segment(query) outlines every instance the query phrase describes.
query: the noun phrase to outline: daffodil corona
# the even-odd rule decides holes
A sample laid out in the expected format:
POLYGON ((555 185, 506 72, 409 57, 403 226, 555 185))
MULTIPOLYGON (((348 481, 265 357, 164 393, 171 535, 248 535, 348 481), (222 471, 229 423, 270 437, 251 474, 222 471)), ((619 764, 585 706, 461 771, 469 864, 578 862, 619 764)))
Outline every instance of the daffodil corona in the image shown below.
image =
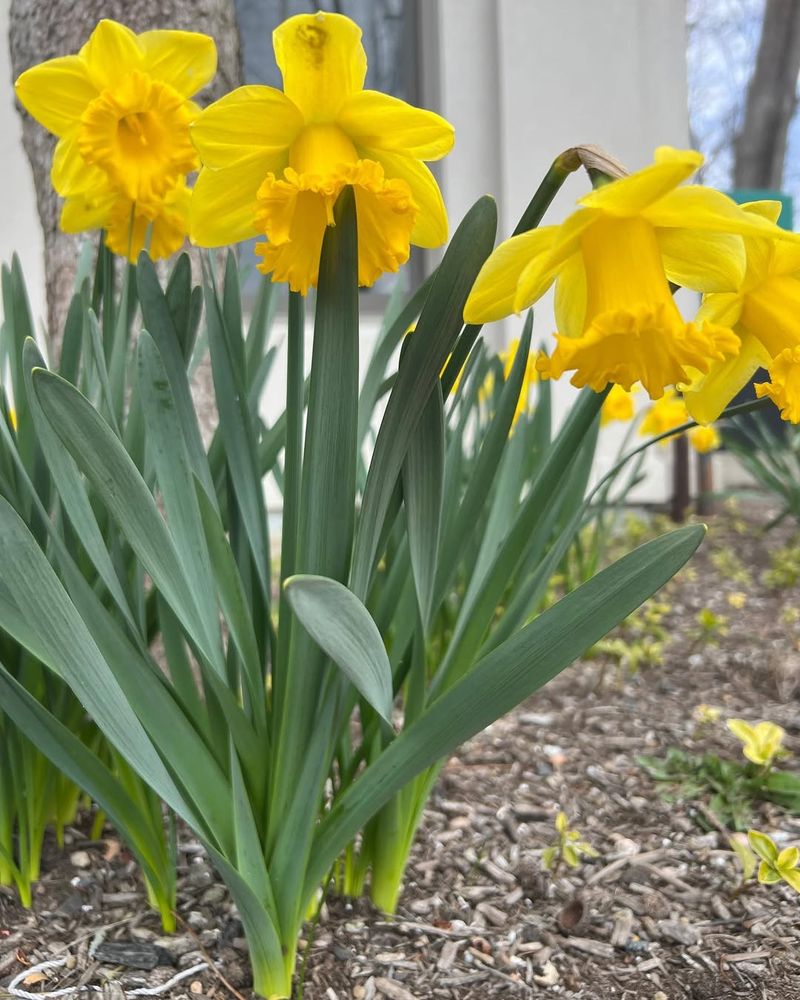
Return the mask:
POLYGON ((24 72, 16 82, 16 94, 28 113, 59 138, 54 154, 51 175, 54 190, 66 199, 61 225, 67 232, 100 226, 109 230, 108 243, 114 251, 132 256, 144 245, 151 226, 151 255, 158 258, 176 250, 187 232, 188 196, 185 176, 199 165, 189 134, 189 125, 200 109, 189 99, 210 81, 216 70, 216 51, 213 39, 203 34, 180 31, 150 31, 138 35, 113 20, 101 20, 78 54, 51 59, 24 72))
POLYGON ((561 225, 542 228, 510 238, 494 251, 479 275, 464 310, 467 323, 488 322, 528 307, 556 282, 557 347, 549 358, 542 356, 537 364, 544 377, 555 377, 572 370, 572 383, 599 391, 612 382, 629 389, 639 380, 653 399, 661 397, 666 387, 687 381, 692 372, 707 373, 712 365, 736 356, 740 338, 722 322, 685 323, 671 295, 669 281, 703 292, 729 291, 739 286, 746 266, 741 234, 765 235, 768 223, 744 212, 722 193, 697 186, 678 187, 702 164, 701 154, 662 147, 656 151, 654 164, 636 173, 603 185, 580 200, 581 207, 561 225))
POLYGON ((276 60, 283 77, 284 91, 264 86, 243 86, 204 110, 190 131, 203 165, 192 199, 191 238, 201 246, 218 246, 261 235, 267 238, 255 248, 262 258, 259 269, 303 293, 316 284, 324 228, 333 223, 333 207, 342 189, 349 184, 355 193, 359 246, 358 281, 369 286, 384 272, 397 270, 408 258, 411 244, 435 248, 447 239, 447 216, 438 186, 424 161, 439 159, 452 149, 454 128, 440 116, 384 94, 363 89, 367 65, 359 27, 344 15, 322 13, 291 17, 273 32, 276 60))

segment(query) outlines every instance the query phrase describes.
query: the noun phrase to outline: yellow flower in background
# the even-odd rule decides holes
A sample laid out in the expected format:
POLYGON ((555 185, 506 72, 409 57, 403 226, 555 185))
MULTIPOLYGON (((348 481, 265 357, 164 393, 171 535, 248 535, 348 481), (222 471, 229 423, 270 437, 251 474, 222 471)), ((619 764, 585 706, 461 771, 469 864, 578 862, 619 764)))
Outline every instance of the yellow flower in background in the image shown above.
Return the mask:
POLYGON ((704 703, 701 703, 695 707, 692 714, 693 720, 699 725, 710 725, 715 723, 721 718, 721 709, 704 703))
POLYGON ((138 35, 115 21, 102 19, 78 54, 54 58, 25 71, 15 83, 16 94, 23 106, 39 123, 60 138, 54 153, 51 177, 55 190, 63 197, 86 195, 92 197, 111 186, 131 202, 151 202, 162 198, 199 163, 189 136, 189 125, 200 109, 188 99, 207 84, 216 72, 216 47, 207 35, 181 31, 151 31, 138 35))
POLYGON ((690 443, 696 452, 703 454, 709 453, 719 448, 721 443, 721 439, 719 434, 715 427, 702 425, 692 429, 688 435, 690 443))
POLYGON ((753 726, 741 719, 728 719, 726 723, 728 728, 743 744, 743 753, 746 758, 756 764, 764 766, 770 765, 778 755, 782 753, 781 747, 785 734, 783 728, 774 723, 767 721, 762 721, 753 726))
POLYGON ((191 193, 184 179, 180 179, 161 199, 135 202, 112 189, 82 192, 66 199, 61 217, 61 227, 64 231, 77 233, 97 228, 106 230, 105 242, 110 250, 134 263, 142 249, 147 247, 150 257, 155 260, 166 258, 181 248, 188 234, 191 193))
POLYGON ((704 375, 698 372, 683 389, 689 412, 700 422, 709 423, 717 417, 728 403, 750 380, 759 367, 769 367, 772 383, 762 383, 757 392, 759 396, 770 396, 778 406, 784 419, 800 422, 800 327, 800 245, 775 224, 781 209, 779 202, 755 202, 742 206, 746 213, 766 227, 765 232, 745 234, 746 270, 743 280, 735 290, 706 294, 697 318, 731 326, 740 338, 741 348, 737 356, 715 365, 704 375))
POLYGON ((601 427, 615 421, 628 422, 635 417, 635 407, 633 395, 637 389, 636 385, 630 390, 625 389, 620 385, 616 384, 612 386, 601 407, 600 423, 601 427))
MULTIPOLYGON (((687 422, 689 418, 683 399, 678 395, 674 389, 667 389, 663 396, 654 403, 646 413, 639 430, 639 434, 643 436, 656 436, 670 431, 687 422)), ((668 439, 658 443, 663 446, 668 445, 668 439)))
POLYGON ((728 594, 727 599, 728 603, 737 610, 744 608, 747 602, 747 595, 743 592, 733 592, 728 594))
POLYGON ((220 246, 263 234, 268 242, 257 245, 261 270, 303 294, 316 283, 322 242, 326 226, 333 223, 333 205, 346 184, 354 188, 358 224, 360 285, 370 285, 384 272, 395 271, 409 257, 410 244, 435 248, 447 239, 447 218, 439 187, 424 161, 436 160, 450 152, 454 138, 453 127, 441 117, 384 94, 363 89, 367 65, 359 27, 344 15, 323 12, 289 18, 272 33, 276 60, 283 77, 284 91, 264 86, 240 87, 206 109, 192 127, 192 136, 203 164, 192 200, 192 240, 203 246, 220 246))
POLYGON ((768 233, 769 222, 743 210, 722 193, 699 186, 679 186, 703 163, 700 153, 660 147, 653 164, 629 176, 603 185, 580 200, 581 207, 559 226, 544 227, 512 238, 499 246, 482 268, 465 307, 465 322, 488 322, 529 307, 556 281, 557 347, 550 358, 539 358, 540 373, 552 378, 573 370, 572 384, 600 391, 611 381, 628 389, 639 380, 653 399, 661 398, 665 387, 688 381, 693 371, 708 372, 712 364, 737 355, 740 339, 722 322, 685 323, 672 297, 669 281, 703 292, 726 292, 740 287, 746 264, 742 235, 768 233))
POLYGON ((760 860, 758 875, 758 882, 772 884, 783 881, 796 891, 800 893, 800 849, 794 845, 779 851, 771 837, 759 831, 750 829, 747 836, 750 846, 760 860))

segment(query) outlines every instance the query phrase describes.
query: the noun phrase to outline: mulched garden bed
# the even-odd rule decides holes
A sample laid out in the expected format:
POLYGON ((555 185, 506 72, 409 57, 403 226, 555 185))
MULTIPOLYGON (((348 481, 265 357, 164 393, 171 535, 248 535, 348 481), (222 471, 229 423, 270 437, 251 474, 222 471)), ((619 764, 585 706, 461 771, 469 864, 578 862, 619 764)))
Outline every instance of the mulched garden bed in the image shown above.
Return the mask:
MULTIPOLYGON (((732 1000, 737 997, 800 1000, 800 897, 786 886, 752 886, 737 894, 739 869, 728 845, 728 832, 704 800, 670 802, 636 758, 663 757, 670 747, 739 760, 739 745, 721 722, 698 729, 691 712, 701 702, 722 707, 723 715, 775 721, 787 729, 788 767, 800 768, 800 623, 799 588, 769 588, 760 580, 772 550, 787 541, 787 526, 763 536, 756 529, 772 512, 751 510, 745 523, 740 513, 717 515, 709 538, 689 568, 659 596, 671 606, 664 620, 669 636, 663 663, 629 676, 601 660, 578 662, 540 694, 469 743, 444 769, 419 834, 397 916, 389 920, 360 901, 329 900, 308 950, 305 1000, 483 1000, 550 995, 595 1000, 732 1000), (553 878, 543 871, 538 855, 553 838, 553 818, 562 808, 600 856, 553 878), (701 640, 696 617, 703 607, 727 618, 727 633, 701 640), (738 591, 748 594, 742 609, 732 608, 727 596, 738 591)), ((105 984, 105 997, 120 997, 173 981, 163 997, 250 997, 246 947, 226 893, 188 832, 181 837, 178 935, 162 938, 156 916, 147 909, 134 866, 111 830, 102 842, 87 842, 76 829, 64 854, 49 846, 33 912, 20 910, 11 891, 0 891, 0 983, 6 985, 27 968, 67 956, 67 964, 26 978, 18 987, 31 993, 105 984), (147 971, 118 964, 134 960, 162 963, 147 971), (174 976, 198 968, 178 983, 174 976)), ((766 804, 753 821, 782 845, 800 842, 800 820, 766 804)))

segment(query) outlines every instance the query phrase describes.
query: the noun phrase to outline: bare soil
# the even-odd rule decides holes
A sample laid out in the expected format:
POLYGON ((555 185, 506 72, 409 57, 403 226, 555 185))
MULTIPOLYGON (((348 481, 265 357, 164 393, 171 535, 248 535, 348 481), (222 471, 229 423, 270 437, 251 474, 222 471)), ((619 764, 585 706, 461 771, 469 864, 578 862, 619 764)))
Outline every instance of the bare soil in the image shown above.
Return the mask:
MULTIPOLYGON (((537 696, 476 738, 448 762, 426 812, 396 917, 387 918, 363 902, 329 898, 307 952, 305 1000, 472 1000, 556 996, 595 1000, 729 1000, 740 998, 800 999, 800 897, 787 887, 752 884, 738 892, 739 868, 728 844, 729 832, 703 799, 670 801, 637 760, 642 755, 663 757, 671 747, 738 760, 741 747, 721 722, 699 727, 691 715, 700 702, 719 706, 724 718, 772 719, 787 730, 787 769, 797 769, 800 756, 800 623, 800 594, 796 587, 770 588, 760 580, 774 549, 787 541, 787 526, 763 536, 759 530, 770 510, 714 517, 709 538, 691 564, 659 597, 670 605, 664 621, 669 637, 662 664, 628 675, 601 658, 578 662, 537 696), (541 850, 553 840, 553 819, 560 808, 600 854, 552 876, 541 867, 541 850), (725 632, 702 640, 696 616, 705 607, 726 618, 725 632), (738 591, 748 595, 743 608, 733 607, 727 598, 738 591)), ((49 845, 32 912, 21 911, 12 892, 0 890, 0 985, 44 961, 67 957, 68 963, 18 986, 34 996, 69 987, 104 987, 106 996, 124 996, 139 988, 156 989, 186 969, 208 964, 161 994, 168 997, 250 998, 246 945, 226 892, 188 831, 180 843, 179 934, 163 938, 156 916, 148 910, 134 864, 111 830, 101 842, 88 842, 74 829, 65 853, 49 845), (132 942, 163 963, 146 972, 115 963, 101 945, 132 942)), ((800 818, 765 803, 751 820, 783 846, 800 842, 800 818)))

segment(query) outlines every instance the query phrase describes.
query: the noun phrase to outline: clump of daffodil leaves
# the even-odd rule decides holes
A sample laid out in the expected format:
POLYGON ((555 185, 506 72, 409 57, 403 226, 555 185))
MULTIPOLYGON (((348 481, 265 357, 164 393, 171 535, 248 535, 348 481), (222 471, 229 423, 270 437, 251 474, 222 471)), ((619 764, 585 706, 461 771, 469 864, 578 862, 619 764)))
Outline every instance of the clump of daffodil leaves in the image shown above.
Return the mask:
MULTIPOLYGON (((273 31, 273 47, 283 87, 242 86, 202 110, 196 100, 216 71, 213 39, 190 31, 133 31, 111 20, 100 21, 78 53, 59 55, 21 74, 15 89, 22 106, 57 138, 51 174, 66 231, 103 230, 94 290, 78 290, 66 324, 64 360, 51 372, 34 344, 20 274, 4 275, 3 357, 9 357, 15 422, 0 425, 23 497, 0 481, 0 627, 24 662, 63 680, 123 763, 114 774, 4 662, 0 666, 3 712, 95 798, 127 836, 149 877, 161 871, 160 811, 131 789, 138 780, 197 833, 232 894, 248 941, 256 992, 272 1000, 291 996, 301 927, 342 866, 351 870, 350 888, 394 911, 415 832, 440 769, 457 746, 522 701, 631 615, 682 567, 704 535, 696 524, 648 541, 546 608, 542 600, 601 487, 588 487, 597 424, 632 418, 634 390, 654 401, 650 433, 669 434, 692 418, 708 426, 762 364, 772 379, 760 387, 787 420, 800 421, 800 241, 777 227, 771 201, 740 207, 720 192, 686 183, 703 161, 697 152, 661 147, 648 167, 606 177, 562 223, 539 225, 561 183, 595 154, 578 146, 557 158, 510 238, 496 242, 497 208, 489 196, 478 199, 450 237, 445 201, 429 166, 453 148, 454 128, 444 117, 365 87, 367 60, 358 25, 341 14, 291 16, 273 31), (361 382, 358 289, 402 268, 413 249, 447 245, 425 284, 391 306, 379 346, 361 382), (482 383, 480 325, 529 309, 554 284, 557 334, 544 350, 531 353, 532 318, 493 368, 497 384, 482 383), (203 290, 192 288, 189 260, 181 256, 163 287, 151 262, 172 255, 188 240, 198 248, 228 247, 253 238, 262 282, 246 324, 235 254, 220 275, 216 255, 202 254, 203 290), (279 292, 287 301, 286 408, 268 426, 258 407, 269 365, 268 324, 279 292), (188 381, 208 344, 219 425, 210 447, 203 444, 188 381), (568 373, 581 392, 557 434, 549 426, 548 382, 568 373), (271 475, 281 490, 280 561, 276 567, 263 486, 271 475), (703 294, 698 314, 687 322, 674 304, 671 283, 703 294), (313 287, 315 315, 310 373, 304 370, 306 296, 313 287), (129 260, 120 297, 114 281, 113 254, 129 260), (151 651, 163 647, 166 671, 151 651)), ((546 859, 570 865, 593 853, 561 812, 546 859)), ((710 425, 693 441, 701 452, 717 444, 710 425)))

